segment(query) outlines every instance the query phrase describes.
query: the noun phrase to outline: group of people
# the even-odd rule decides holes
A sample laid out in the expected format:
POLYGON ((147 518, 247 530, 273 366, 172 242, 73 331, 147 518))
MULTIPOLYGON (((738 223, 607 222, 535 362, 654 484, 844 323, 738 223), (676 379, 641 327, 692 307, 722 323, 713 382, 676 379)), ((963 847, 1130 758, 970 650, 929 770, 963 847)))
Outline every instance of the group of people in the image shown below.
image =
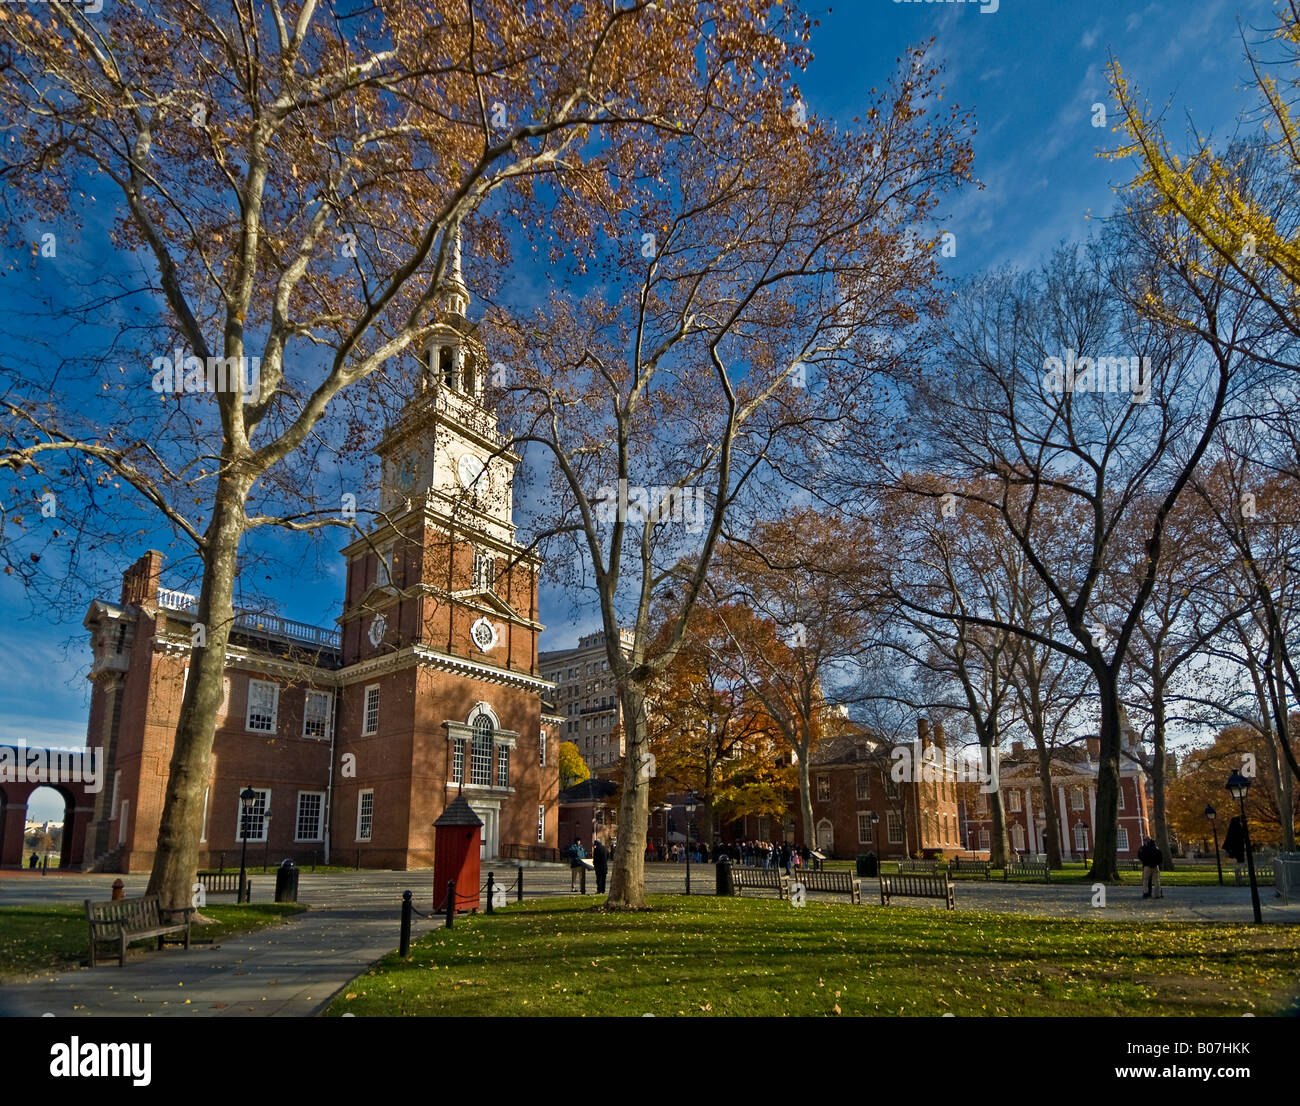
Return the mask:
MULTIPOLYGON (((598 839, 592 845, 590 866, 595 874, 597 894, 604 894, 609 859, 612 854, 612 845, 608 850, 603 842, 598 839)), ((566 851, 570 859, 571 879, 571 891, 578 891, 583 870, 586 866, 587 853, 580 838, 574 841, 566 851)))
POLYGON ((816 866, 812 851, 807 845, 751 840, 743 842, 717 843, 711 848, 702 842, 688 845, 648 842, 645 857, 646 861, 684 862, 688 856, 693 863, 705 863, 727 856, 735 863, 750 867, 785 870, 788 874, 800 869, 816 866))

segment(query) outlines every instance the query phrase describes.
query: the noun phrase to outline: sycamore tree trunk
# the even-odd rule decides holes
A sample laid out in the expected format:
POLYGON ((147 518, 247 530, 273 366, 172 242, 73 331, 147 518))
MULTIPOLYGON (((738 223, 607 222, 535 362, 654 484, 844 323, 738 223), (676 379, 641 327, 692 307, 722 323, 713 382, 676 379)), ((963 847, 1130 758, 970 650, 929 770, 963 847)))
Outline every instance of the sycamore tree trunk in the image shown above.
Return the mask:
POLYGON ((1291 745, 1290 720, 1288 710, 1288 683, 1281 649, 1275 649, 1273 680, 1276 689, 1275 694, 1276 710, 1271 745, 1273 752, 1275 790, 1280 819, 1282 849, 1286 852, 1296 852, 1296 840, 1294 824, 1294 784, 1296 776, 1286 754, 1291 745))
POLYGON ((812 847, 813 835, 813 815, 811 795, 809 755, 812 742, 809 738, 796 748, 799 759, 798 771, 800 809, 804 835, 802 843, 812 847))
POLYGON ((714 777, 716 764, 711 755, 706 757, 704 777, 704 792, 701 798, 699 822, 699 832, 700 838, 709 849, 711 855, 714 843, 714 814, 713 810, 714 798, 714 777))
POLYGON ((993 774, 993 789, 987 796, 991 815, 992 829, 990 844, 990 862, 993 867, 1002 868, 1010 855, 1008 828, 999 777, 1000 765, 996 740, 996 725, 990 720, 984 720, 974 717, 977 738, 993 774))
POLYGON ((1163 857, 1161 870, 1174 870, 1174 858, 1170 837, 1167 810, 1166 785, 1166 714, 1163 691, 1163 682, 1159 675, 1159 655, 1157 651, 1153 672, 1152 699, 1151 704, 1153 723, 1153 757, 1150 775, 1153 798, 1154 837, 1163 857))
POLYGON ((226 649, 234 617, 233 599, 238 549, 243 532, 245 499, 249 488, 248 482, 225 476, 217 488, 213 515, 205 536, 207 545, 203 553, 203 573, 189 674, 175 739, 156 850, 147 892, 159 895, 161 908, 174 911, 191 905, 200 844, 203 796, 208 780, 218 711, 222 702, 226 649))
POLYGON ((651 762, 649 756, 644 686, 629 679, 620 688, 626 738, 626 752, 623 765, 623 781, 618 821, 619 843, 610 872, 607 908, 622 910, 646 909, 644 869, 648 823, 651 762))
POLYGON ((1059 818, 1052 784, 1050 766, 1050 754, 1040 734, 1035 734, 1034 738, 1037 747, 1039 776, 1043 794, 1043 804, 1042 813, 1046 830, 1045 839, 1045 847, 1049 868, 1058 870, 1062 865, 1059 818))
POLYGON ((1100 742, 1096 798, 1096 823, 1093 828, 1095 853, 1090 878, 1104 882, 1121 882, 1117 859, 1118 802, 1120 779, 1120 749, 1121 737, 1117 672, 1094 656, 1089 663, 1097 683, 1101 711, 1100 742))

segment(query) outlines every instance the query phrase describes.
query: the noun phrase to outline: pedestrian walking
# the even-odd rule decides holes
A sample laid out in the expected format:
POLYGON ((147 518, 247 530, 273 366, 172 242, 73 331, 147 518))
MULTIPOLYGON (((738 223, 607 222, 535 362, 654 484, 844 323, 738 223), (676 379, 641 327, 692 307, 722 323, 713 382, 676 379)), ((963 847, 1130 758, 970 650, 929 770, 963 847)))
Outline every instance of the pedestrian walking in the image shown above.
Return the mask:
POLYGON ((1163 897, 1159 882, 1160 865, 1164 862, 1162 852, 1152 839, 1148 837, 1138 852, 1138 858, 1143 866, 1143 898, 1163 897))

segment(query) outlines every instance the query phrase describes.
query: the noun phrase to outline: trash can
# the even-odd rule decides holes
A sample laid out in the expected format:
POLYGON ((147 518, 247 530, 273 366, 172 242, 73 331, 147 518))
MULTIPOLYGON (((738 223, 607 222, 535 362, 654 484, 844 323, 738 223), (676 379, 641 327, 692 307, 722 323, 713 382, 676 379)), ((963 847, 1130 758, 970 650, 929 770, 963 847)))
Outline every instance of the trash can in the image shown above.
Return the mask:
POLYGON ((735 892, 733 874, 731 866, 731 860, 729 856, 723 855, 717 859, 715 866, 716 878, 715 891, 717 896, 734 896, 735 892))
POLYGON ((298 902, 298 897, 299 870, 290 859, 286 858, 277 870, 274 902, 298 902))
POLYGON ((874 853, 860 854, 856 856, 856 874, 860 877, 875 878, 878 873, 878 860, 874 853))

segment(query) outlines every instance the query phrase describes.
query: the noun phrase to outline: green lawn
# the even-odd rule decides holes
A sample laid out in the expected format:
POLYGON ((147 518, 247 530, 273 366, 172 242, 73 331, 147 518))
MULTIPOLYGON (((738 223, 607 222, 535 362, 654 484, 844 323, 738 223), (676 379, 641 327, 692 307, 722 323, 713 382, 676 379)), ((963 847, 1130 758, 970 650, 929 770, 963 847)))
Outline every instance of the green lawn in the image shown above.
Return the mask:
MULTIPOLYGON (((60 970, 76 966, 88 956, 88 928, 83 905, 52 904, 48 905, 0 907, 0 980, 20 978, 35 972, 60 970)), ((214 920, 212 925, 194 925, 190 941, 208 941, 274 924, 307 908, 298 904, 255 903, 247 905, 207 905, 201 913, 214 920)), ((102 956, 116 955, 107 943, 99 947, 102 956)), ((135 942, 132 947, 156 947, 156 941, 135 942)))
POLYGON ((352 981, 326 1011, 330 1015, 554 1016, 665 1015, 1027 1015, 1117 1016, 1277 1014, 1299 994, 1300 927, 1088 922, 979 912, 859 906, 810 901, 803 909, 770 899, 652 896, 653 912, 604 914, 572 899, 540 900, 458 920, 453 930, 435 930, 415 944, 405 962, 394 953, 352 981))

